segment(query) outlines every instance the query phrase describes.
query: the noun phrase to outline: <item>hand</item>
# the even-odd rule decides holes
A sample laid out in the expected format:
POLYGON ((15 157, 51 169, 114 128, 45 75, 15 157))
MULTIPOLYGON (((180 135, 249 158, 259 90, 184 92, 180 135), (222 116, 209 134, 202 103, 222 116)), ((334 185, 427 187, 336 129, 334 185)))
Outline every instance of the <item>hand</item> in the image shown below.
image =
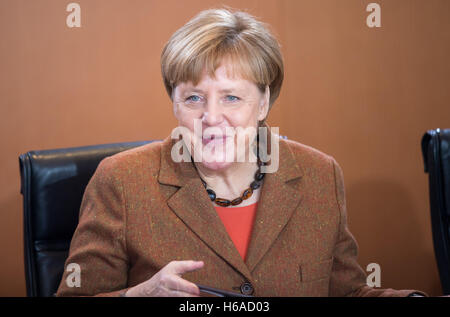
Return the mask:
POLYGON ((181 278, 181 275, 185 273, 197 270, 203 267, 204 263, 201 261, 172 261, 165 266, 161 270, 148 280, 128 290, 125 295, 127 297, 198 297, 200 294, 200 290, 195 284, 181 278))

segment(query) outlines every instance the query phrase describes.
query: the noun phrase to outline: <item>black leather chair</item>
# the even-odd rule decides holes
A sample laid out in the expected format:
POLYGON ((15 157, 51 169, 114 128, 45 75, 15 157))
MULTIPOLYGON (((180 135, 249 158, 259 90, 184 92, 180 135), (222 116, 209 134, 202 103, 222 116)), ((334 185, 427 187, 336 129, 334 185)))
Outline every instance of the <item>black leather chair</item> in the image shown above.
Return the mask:
POLYGON ((146 144, 153 141, 142 141, 144 142, 121 143, 52 150, 33 151, 20 155, 19 159, 21 176, 21 192, 23 196, 24 253, 27 296, 53 296, 57 289, 61 280, 72 237, 78 223, 79 210, 85 187, 102 159, 128 149, 146 144))
POLYGON ((425 172, 429 173, 429 189, 431 213, 432 233, 436 259, 438 267, 442 287, 444 294, 450 294, 450 129, 441 130, 431 130, 424 134, 422 141, 422 151, 425 168, 425 172))

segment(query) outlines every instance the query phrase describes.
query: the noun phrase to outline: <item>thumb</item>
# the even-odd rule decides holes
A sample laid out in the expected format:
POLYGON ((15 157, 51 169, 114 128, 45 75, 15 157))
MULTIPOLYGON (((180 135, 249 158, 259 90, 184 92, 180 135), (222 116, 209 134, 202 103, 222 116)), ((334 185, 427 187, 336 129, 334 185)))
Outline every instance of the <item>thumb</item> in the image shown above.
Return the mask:
POLYGON ((183 275, 182 274, 200 269, 204 266, 204 262, 202 261, 173 261, 170 270, 173 274, 179 275, 183 275))

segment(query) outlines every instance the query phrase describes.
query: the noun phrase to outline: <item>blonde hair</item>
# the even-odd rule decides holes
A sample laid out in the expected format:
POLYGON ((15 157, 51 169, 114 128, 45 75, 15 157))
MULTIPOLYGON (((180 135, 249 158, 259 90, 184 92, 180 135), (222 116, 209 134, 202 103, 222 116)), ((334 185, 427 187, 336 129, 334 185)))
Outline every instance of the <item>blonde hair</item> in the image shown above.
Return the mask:
POLYGON ((212 9, 201 12, 182 27, 175 32, 163 49, 161 57, 161 70, 166 90, 172 99, 173 88, 180 83, 190 81, 197 85, 205 71, 212 79, 216 70, 224 60, 230 60, 233 68, 233 72, 237 71, 243 78, 253 82, 264 92, 266 87, 269 86, 270 92, 270 108, 279 95, 283 81, 284 73, 283 61, 278 42, 268 29, 266 25, 247 13, 239 11, 233 12, 227 9, 212 9))

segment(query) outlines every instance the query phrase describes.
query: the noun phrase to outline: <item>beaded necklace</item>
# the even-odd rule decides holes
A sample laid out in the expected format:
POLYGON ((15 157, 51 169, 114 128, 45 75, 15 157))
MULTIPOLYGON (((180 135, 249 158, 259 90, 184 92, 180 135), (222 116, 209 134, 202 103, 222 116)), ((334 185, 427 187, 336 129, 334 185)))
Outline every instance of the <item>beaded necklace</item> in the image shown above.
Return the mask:
POLYGON ((217 197, 215 191, 207 188, 207 183, 200 177, 201 180, 205 188, 210 199, 218 205, 223 207, 234 206, 241 204, 245 200, 251 197, 253 193, 253 191, 257 189, 261 186, 263 178, 264 178, 265 174, 261 172, 261 165, 263 165, 259 157, 259 152, 257 149, 257 159, 258 169, 254 175, 254 179, 250 185, 242 194, 242 195, 232 200, 217 197))

